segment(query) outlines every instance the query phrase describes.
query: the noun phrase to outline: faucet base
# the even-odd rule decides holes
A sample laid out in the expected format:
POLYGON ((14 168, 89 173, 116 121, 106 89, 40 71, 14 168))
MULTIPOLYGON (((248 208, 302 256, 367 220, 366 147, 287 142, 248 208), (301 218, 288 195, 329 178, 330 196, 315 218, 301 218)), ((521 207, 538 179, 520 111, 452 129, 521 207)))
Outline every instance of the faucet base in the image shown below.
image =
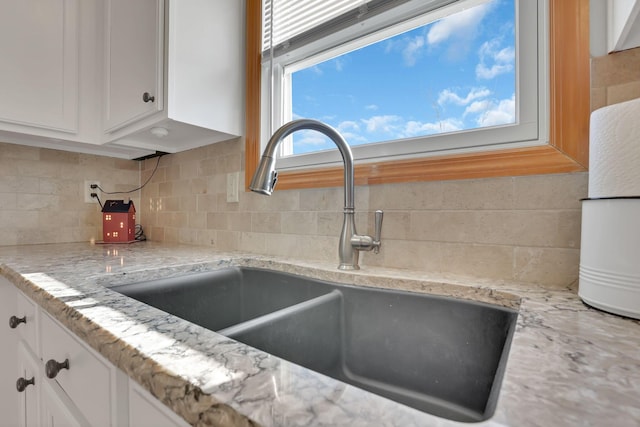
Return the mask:
POLYGON ((351 271, 355 270, 359 270, 361 268, 357 265, 344 264, 340 264, 338 267, 339 270, 343 270, 347 271, 351 270, 351 271))

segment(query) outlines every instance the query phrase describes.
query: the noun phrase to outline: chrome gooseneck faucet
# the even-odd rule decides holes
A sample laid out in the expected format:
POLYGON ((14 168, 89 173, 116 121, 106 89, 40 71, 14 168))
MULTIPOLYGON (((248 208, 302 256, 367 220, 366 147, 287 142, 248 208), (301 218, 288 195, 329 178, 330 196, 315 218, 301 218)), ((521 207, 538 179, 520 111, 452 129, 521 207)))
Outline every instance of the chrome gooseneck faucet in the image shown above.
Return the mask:
POLYGON ((344 218, 338 250, 340 263, 338 268, 342 270, 358 270, 359 251, 373 251, 378 254, 381 243, 380 239, 383 214, 381 210, 376 211, 375 218, 375 237, 364 235, 357 235, 354 218, 355 211, 354 200, 354 163, 351 149, 342 136, 333 128, 319 121, 308 119, 299 119, 285 124, 275 132, 268 142, 250 185, 250 190, 266 195, 271 195, 277 181, 277 172, 275 168, 275 157, 276 149, 284 138, 296 131, 305 129, 318 131, 332 140, 338 148, 342 156, 344 167, 344 218))

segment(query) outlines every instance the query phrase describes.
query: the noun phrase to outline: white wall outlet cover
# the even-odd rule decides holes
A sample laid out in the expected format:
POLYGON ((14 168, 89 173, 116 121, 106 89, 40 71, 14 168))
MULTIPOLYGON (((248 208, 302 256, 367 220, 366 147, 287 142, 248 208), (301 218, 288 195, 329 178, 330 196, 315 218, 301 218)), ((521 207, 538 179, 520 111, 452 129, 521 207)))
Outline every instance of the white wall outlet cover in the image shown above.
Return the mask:
POLYGON ((98 188, 92 189, 90 185, 95 185, 100 186, 100 182, 93 180, 85 180, 83 188, 84 200, 85 203, 98 203, 98 199, 94 197, 91 197, 91 193, 95 193, 99 195, 100 190, 98 188))

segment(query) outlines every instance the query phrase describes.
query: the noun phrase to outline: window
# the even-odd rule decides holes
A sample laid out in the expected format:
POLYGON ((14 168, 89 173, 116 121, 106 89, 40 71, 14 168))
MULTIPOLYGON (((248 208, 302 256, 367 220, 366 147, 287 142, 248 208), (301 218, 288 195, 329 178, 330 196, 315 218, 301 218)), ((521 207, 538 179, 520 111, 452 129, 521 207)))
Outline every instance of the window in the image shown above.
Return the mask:
MULTIPOLYGON (((549 144, 522 148, 498 148, 490 151, 442 155, 410 159, 356 163, 356 184, 373 184, 433 180, 462 179, 501 176, 510 176, 584 171, 588 161, 588 130, 590 87, 589 24, 589 0, 549 0, 549 94, 549 144)), ((260 84, 263 78, 261 48, 262 0, 247 0, 246 43, 246 83, 245 186, 249 183, 257 165, 261 151, 260 140, 267 132, 261 121, 260 107, 269 101, 260 93, 260 84)), ((343 170, 340 166, 306 168, 289 171, 280 170, 278 190, 312 188, 342 185, 343 170)))
MULTIPOLYGON (((299 117, 314 118, 330 124, 341 132, 352 148, 356 160, 369 162, 491 149, 505 145, 521 147, 546 144, 548 140, 547 123, 547 91, 544 50, 538 51, 538 46, 547 44, 544 30, 545 1, 490 0, 374 1, 340 1, 342 16, 329 15, 330 20, 283 35, 277 24, 289 28, 278 17, 279 11, 292 22, 307 22, 295 13, 310 12, 305 8, 287 9, 287 0, 265 0, 263 64, 263 142, 282 124, 299 117), (357 18, 350 12, 344 12, 347 3, 356 8, 357 18), (364 9, 363 5, 373 5, 373 10, 364 9), (270 13, 276 13, 271 27, 270 13)), ((332 143, 313 130, 294 133, 281 147, 278 169, 339 163, 340 157, 332 143)))

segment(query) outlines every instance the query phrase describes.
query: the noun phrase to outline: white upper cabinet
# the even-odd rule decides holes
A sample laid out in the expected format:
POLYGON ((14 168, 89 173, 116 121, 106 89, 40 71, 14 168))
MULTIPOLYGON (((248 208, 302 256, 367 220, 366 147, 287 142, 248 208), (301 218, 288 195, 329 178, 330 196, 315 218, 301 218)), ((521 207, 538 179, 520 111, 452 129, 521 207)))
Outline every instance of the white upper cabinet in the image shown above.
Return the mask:
POLYGON ((138 0, 134 1, 118 0, 106 0, 105 5, 105 70, 109 70, 105 74, 104 127, 106 132, 112 132, 143 118, 162 110, 163 83, 164 11, 164 2, 156 0, 138 0))
POLYGON ((244 129, 244 0, 21 0, 3 2, 0 12, 0 141, 50 148, 128 158, 135 158, 157 151, 176 152, 240 136, 244 129))
POLYGON ((608 0, 607 23, 607 32, 608 52, 619 51, 634 48, 640 46, 640 0, 608 0))
POLYGON ((19 129, 18 125, 24 125, 65 132, 74 133, 78 131, 79 46, 78 9, 78 0, 27 0, 4 2, 0 16, 0 56, 2 63, 0 67, 0 120, 7 124, 9 129, 19 129))
POLYGON ((112 144, 171 152, 179 151, 233 138, 242 135, 244 111, 243 33, 244 9, 242 0, 192 0, 188 1, 158 0, 110 0, 106 2, 105 49, 105 105, 104 128, 106 139, 112 144))

